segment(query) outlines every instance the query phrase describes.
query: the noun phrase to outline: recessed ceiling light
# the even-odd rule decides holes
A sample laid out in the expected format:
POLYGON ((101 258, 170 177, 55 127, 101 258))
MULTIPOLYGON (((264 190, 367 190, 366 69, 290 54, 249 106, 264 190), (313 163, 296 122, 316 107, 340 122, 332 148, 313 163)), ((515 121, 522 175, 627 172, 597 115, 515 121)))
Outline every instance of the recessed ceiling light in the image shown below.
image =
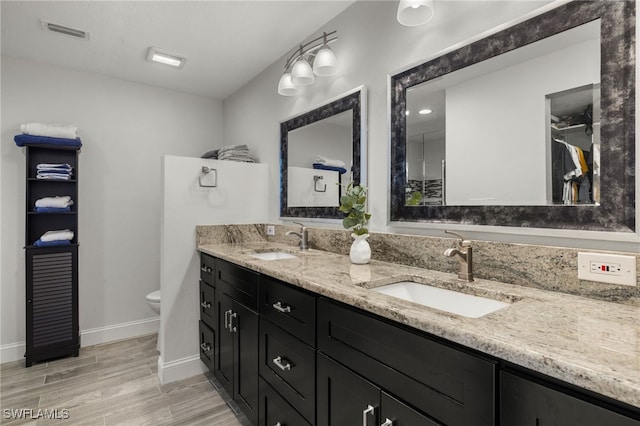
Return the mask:
POLYGON ((432 110, 430 109, 420 109, 418 113, 422 115, 426 115, 432 113, 432 110))
POLYGON ((149 61, 156 62, 176 68, 181 69, 186 61, 186 58, 159 48, 153 46, 149 48, 146 59, 149 61))
POLYGON ((406 116, 409 116, 410 115, 410 111, 408 110, 405 111, 406 116))
POLYGON ((41 24, 44 29, 57 33, 84 39, 89 39, 89 32, 75 28, 53 23, 45 20, 41 19, 41 24))

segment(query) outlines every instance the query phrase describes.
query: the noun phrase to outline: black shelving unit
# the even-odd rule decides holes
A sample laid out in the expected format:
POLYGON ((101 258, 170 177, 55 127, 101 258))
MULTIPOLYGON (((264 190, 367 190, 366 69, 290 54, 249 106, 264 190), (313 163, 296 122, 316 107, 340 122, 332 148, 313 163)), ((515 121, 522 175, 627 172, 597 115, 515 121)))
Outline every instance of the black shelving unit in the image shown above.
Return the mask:
POLYGON ((78 356, 80 345, 78 311, 78 148, 55 147, 42 145, 30 145, 26 148, 26 205, 25 209, 26 291, 26 368, 36 362, 70 355, 78 356), (74 202, 70 212, 52 213, 40 213, 34 211, 35 203, 39 198, 70 195, 74 202), (73 167, 72 180, 51 180, 37 179, 37 165, 44 163, 57 163, 68 164, 73 167), (70 245, 43 247, 34 246, 34 242, 46 231, 68 229, 75 233, 70 245))

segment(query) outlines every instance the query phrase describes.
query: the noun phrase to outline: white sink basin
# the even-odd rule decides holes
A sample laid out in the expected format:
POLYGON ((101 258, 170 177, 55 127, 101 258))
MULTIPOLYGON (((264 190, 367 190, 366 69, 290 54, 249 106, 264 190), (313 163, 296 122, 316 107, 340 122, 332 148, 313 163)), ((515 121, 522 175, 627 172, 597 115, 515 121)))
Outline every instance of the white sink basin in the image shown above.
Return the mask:
POLYGON ((264 260, 278 260, 296 258, 297 256, 286 252, 274 251, 269 252, 265 252, 249 254, 249 256, 259 259, 264 260))
POLYGON ((433 308, 467 317, 472 318, 478 318, 506 307, 509 306, 509 303, 463 293, 431 286, 410 281, 404 281, 371 289, 374 291, 409 301, 433 308))

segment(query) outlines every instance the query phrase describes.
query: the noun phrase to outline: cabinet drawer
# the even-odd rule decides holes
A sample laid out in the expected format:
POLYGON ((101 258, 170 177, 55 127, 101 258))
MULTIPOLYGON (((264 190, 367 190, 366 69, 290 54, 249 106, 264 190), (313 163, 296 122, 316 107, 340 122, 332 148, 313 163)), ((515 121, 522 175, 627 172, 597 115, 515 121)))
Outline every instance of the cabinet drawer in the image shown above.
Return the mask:
POLYGON ((258 300, 258 288, 259 274, 221 259, 216 259, 216 277, 215 286, 234 299, 251 309, 257 312, 258 300))
POLYGON ((202 321, 199 322, 200 342, 200 358, 204 364, 208 367, 210 371, 214 371, 215 335, 214 330, 210 328, 202 321))
POLYGON ((315 305, 316 297, 313 295, 301 289, 296 288, 267 276, 262 276, 260 287, 260 314, 281 327, 288 332, 294 335, 308 344, 315 347, 315 318, 316 312, 315 305))
POLYGON ((521 376, 502 371, 500 375, 501 391, 500 390, 501 425, 506 426, 535 425, 565 425, 598 426, 610 425, 621 426, 640 426, 640 421, 629 418, 607 409, 535 382, 521 376))
POLYGON ((287 400, 301 413, 308 419, 313 420, 315 415, 315 350, 262 317, 260 323, 260 374, 287 400))
POLYGON ((260 381, 259 426, 272 426, 276 425, 289 426, 312 426, 294 409, 266 382, 262 378, 260 381))
POLYGON ((200 319, 206 323, 211 329, 216 329, 217 317, 215 314, 215 293, 214 288, 210 285, 203 281, 200 281, 200 319))
POLYGON ((318 302, 318 348, 353 370, 446 425, 493 425, 495 421, 494 407, 495 384, 495 363, 461 351, 372 315, 320 298, 318 302))
POLYGON ((212 285, 214 285, 215 258, 205 253, 201 253, 200 256, 201 261, 200 264, 200 279, 212 285))

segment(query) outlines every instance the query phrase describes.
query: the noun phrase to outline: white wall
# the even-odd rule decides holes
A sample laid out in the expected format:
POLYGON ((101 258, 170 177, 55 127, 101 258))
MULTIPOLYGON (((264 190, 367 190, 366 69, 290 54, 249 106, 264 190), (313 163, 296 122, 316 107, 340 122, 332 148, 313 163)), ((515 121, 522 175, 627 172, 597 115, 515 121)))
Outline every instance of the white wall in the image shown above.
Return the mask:
MULTIPOLYGON (((182 379, 203 371, 199 357, 199 343, 198 322, 201 313, 198 308, 199 298, 199 258, 196 249, 195 225, 266 223, 270 204, 268 186, 269 165, 227 161, 209 160, 166 155, 163 160, 162 183, 161 252, 161 356, 158 363, 160 381, 164 383, 182 379), (203 165, 217 170, 217 186, 213 188, 203 188, 198 184, 203 165)), ((202 178, 203 185, 214 185, 214 179, 211 172, 202 178)))
MULTIPOLYGON (((350 170, 352 163, 352 149, 351 145, 352 135, 352 126, 335 125, 325 120, 307 126, 288 132, 288 166, 305 167, 311 168, 314 162, 314 158, 318 155, 329 159, 335 159, 343 161, 347 170, 350 170)), ((349 111, 342 114, 348 113, 352 118, 352 112, 349 111)))
MULTIPOLYGON (((510 227, 487 227, 467 225, 421 224, 388 225, 389 181, 389 124, 388 76, 436 56, 441 52, 506 22, 524 15, 541 6, 538 2, 508 1, 483 2, 476 1, 436 2, 436 15, 429 24, 419 27, 403 27, 395 20, 397 1, 359 1, 328 23, 311 34, 310 38, 323 31, 337 30, 339 39, 331 45, 339 61, 339 74, 332 78, 317 78, 315 84, 302 89, 299 95, 292 97, 281 97, 276 92, 286 54, 245 86, 224 101, 224 135, 226 143, 237 143, 248 140, 259 141, 255 146, 262 160, 274 165, 279 164, 279 121, 306 110, 359 85, 366 85, 368 93, 368 165, 369 207, 373 215, 370 224, 372 231, 444 236, 443 229, 452 228, 464 231, 469 238, 476 239, 620 250, 639 251, 638 234, 628 234, 576 231, 526 229, 510 227), (455 9, 463 15, 459 25, 445 24, 443 18, 447 10, 455 9)), ((277 167, 271 167, 272 188, 279 187, 279 175, 277 167)), ((271 211, 272 221, 278 220, 280 213, 275 205, 271 211)), ((272 197, 277 200, 279 192, 275 189, 272 197)))
POLYGON ((165 154, 197 156, 208 150, 222 145, 222 105, 219 101, 139 84, 8 57, 2 57, 1 70, 2 95, 1 153, 2 220, 0 229, 2 233, 2 282, 0 348, 6 362, 12 357, 21 358, 24 350, 21 346, 25 335, 24 284, 24 193, 25 161, 23 149, 14 146, 13 136, 18 133, 20 123, 31 121, 76 123, 83 145, 79 159, 79 292, 80 324, 83 345, 152 331, 158 327, 158 318, 146 305, 145 294, 160 288, 161 157, 165 154))
MULTIPOLYGON (((289 207, 339 207, 339 172, 335 171, 322 170, 305 167, 290 167, 288 169, 288 181, 287 202, 289 207), (319 176, 322 178, 314 182, 315 176, 319 176)), ((348 173, 342 176, 347 179, 348 173)))

